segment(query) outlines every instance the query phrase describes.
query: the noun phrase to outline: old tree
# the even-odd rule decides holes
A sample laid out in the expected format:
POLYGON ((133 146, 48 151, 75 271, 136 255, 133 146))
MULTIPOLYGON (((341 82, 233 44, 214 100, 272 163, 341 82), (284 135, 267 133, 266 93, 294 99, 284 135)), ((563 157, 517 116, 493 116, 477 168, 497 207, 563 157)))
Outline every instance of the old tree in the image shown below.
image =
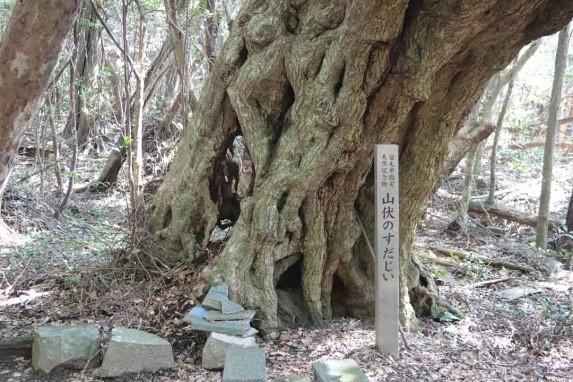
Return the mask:
POLYGON ((437 305, 435 285, 411 253, 415 227, 426 200, 435 184, 451 138, 459 128, 489 78, 513 59, 524 45, 539 37, 559 30, 573 16, 573 2, 554 0, 413 1, 339 0, 246 0, 236 18, 231 33, 218 58, 171 167, 151 206, 148 224, 160 254, 167 261, 192 260, 201 255, 220 216, 223 175, 221 163, 235 138, 241 135, 251 157, 255 173, 254 187, 240 202, 241 213, 233 227, 232 234, 214 266, 207 272, 210 281, 227 280, 235 299, 258 310, 262 329, 270 333, 279 326, 277 284, 288 269, 300 269, 300 277, 290 277, 291 286, 300 290, 313 321, 317 324, 337 313, 365 317, 373 314, 374 285, 373 260, 360 229, 360 222, 373 232, 372 160, 374 143, 395 143, 400 145, 401 227, 401 316, 404 326, 413 323, 414 312, 427 313, 437 305))

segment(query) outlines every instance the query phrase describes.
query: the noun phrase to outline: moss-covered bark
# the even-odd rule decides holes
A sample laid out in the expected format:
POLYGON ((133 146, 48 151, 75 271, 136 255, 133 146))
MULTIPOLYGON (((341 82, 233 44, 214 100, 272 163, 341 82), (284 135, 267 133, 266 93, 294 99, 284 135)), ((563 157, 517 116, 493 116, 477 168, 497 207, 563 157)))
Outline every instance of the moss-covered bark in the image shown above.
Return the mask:
POLYGON ((180 148, 150 210, 149 225, 159 252, 168 260, 194 259, 201 254, 218 219, 221 188, 220 163, 236 135, 242 135, 250 154, 256 176, 252 192, 241 201, 241 213, 225 248, 209 277, 228 281, 235 299, 258 310, 262 329, 271 332, 278 327, 276 282, 289 267, 300 266, 302 274, 298 283, 315 324, 337 313, 361 316, 372 315, 374 307, 372 256, 364 248, 356 211, 366 215, 372 206, 358 198, 371 170, 373 143, 395 143, 400 145, 402 303, 404 324, 413 317, 409 292, 420 286, 420 271, 410 253, 417 220, 439 174, 440 164, 448 151, 448 143, 489 77, 507 64, 524 44, 565 24, 573 13, 573 6, 550 0, 504 2, 499 0, 477 2, 352 1, 246 0, 209 78, 189 129, 184 132, 180 148))

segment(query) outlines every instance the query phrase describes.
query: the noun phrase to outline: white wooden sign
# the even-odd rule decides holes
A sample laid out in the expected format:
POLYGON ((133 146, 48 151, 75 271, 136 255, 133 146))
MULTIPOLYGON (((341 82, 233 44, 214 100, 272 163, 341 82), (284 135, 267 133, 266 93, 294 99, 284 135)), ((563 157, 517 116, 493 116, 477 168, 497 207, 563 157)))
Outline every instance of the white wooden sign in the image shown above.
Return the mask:
POLYGON ((376 217, 375 221, 376 279, 375 321, 376 341, 376 346, 379 351, 385 354, 397 356, 399 351, 399 210, 399 154, 397 145, 375 145, 375 199, 376 217))

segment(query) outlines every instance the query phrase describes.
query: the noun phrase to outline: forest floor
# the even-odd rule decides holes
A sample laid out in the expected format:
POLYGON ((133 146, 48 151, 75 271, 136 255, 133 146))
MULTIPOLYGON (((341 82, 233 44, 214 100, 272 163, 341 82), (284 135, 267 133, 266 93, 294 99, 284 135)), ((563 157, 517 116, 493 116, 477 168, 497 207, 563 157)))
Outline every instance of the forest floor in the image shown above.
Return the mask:
MULTIPOLYGON (((540 253, 532 248, 533 229, 494 219, 486 222, 504 230, 502 237, 483 232, 449 232, 446 228, 454 215, 437 196, 429 202, 428 210, 418 229, 418 242, 427 245, 440 245, 478 253, 482 258, 473 257, 466 261, 442 257, 455 263, 446 267, 426 262, 439 283, 441 296, 466 315, 457 322, 438 322, 420 318, 418 330, 400 338, 400 356, 396 359, 381 355, 374 350, 373 322, 342 318, 330 321, 326 329, 301 328, 284 330, 279 339, 260 343, 267 353, 268 374, 271 379, 296 374, 311 374, 311 364, 322 359, 355 358, 372 381, 573 381, 573 272, 556 269, 550 259, 565 260, 565 254, 554 251, 540 253), (530 274, 488 266, 488 260, 505 260, 534 267, 536 271, 530 274), (533 293, 511 301, 503 297, 510 287, 533 293)), ((221 381, 221 373, 204 371, 200 366, 201 350, 207 335, 193 331, 181 319, 205 291, 196 269, 183 265, 175 269, 143 271, 118 266, 118 256, 123 255, 127 230, 125 222, 126 201, 121 189, 102 194, 75 194, 61 221, 50 219, 56 200, 48 186, 41 198, 38 176, 22 182, 17 180, 33 169, 22 163, 16 170, 6 195, 3 214, 10 225, 21 232, 14 244, 0 249, 0 337, 31 334, 37 326, 86 322, 98 324, 107 337, 113 325, 127 326, 153 332, 170 340, 174 348, 178 368, 169 372, 126 377, 122 381, 221 381)), ((514 158, 511 162, 502 158, 499 193, 504 204, 533 213, 540 186, 539 170, 525 171, 514 158)), ((0 381, 99 381, 93 370, 75 371, 63 370, 48 378, 34 374, 29 360, 17 359, 14 363, 0 364, 0 381)), ((560 158, 555 171, 553 206, 554 217, 563 219, 573 180, 569 158, 560 158)), ((90 161, 90 166, 82 170, 81 178, 94 178, 94 169, 102 161, 90 161)), ((459 183, 454 180, 448 186, 448 193, 459 193, 459 183)))

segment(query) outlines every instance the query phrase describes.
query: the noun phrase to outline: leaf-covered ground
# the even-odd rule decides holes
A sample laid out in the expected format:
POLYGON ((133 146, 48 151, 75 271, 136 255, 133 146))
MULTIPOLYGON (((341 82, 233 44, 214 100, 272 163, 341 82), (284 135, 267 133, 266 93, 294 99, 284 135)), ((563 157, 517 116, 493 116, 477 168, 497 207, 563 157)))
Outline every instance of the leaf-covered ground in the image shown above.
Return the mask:
MULTIPOLYGON (((437 265, 435 261, 424 260, 438 281, 442 296, 466 315, 461 321, 440 323, 421 318, 418 331, 400 337, 401 349, 398 359, 380 355, 373 349, 374 335, 372 322, 341 318, 330 322, 327 329, 302 328, 284 331, 278 340, 267 342, 259 340, 268 355, 268 376, 274 378, 295 374, 311 374, 311 363, 323 359, 351 357, 358 361, 372 381, 573 381, 573 277, 571 272, 556 269, 550 259, 566 260, 567 253, 551 251, 542 254, 532 248, 533 229, 491 218, 485 223, 504 230, 503 236, 495 236, 486 231, 450 232, 445 230, 454 215, 442 200, 435 198, 430 201, 425 220, 420 222, 418 242, 427 245, 438 244, 478 254, 482 257, 463 260, 435 254, 431 256, 450 262, 448 266, 437 265), (487 259, 508 261, 534 267, 536 272, 529 274, 490 266, 487 259), (512 301, 502 298, 502 293, 510 288, 531 288, 537 292, 512 301)), ((109 336, 112 326, 122 325, 145 330, 164 336, 172 342, 177 360, 177 370, 150 375, 128 376, 123 381, 220 381, 221 373, 204 371, 200 366, 201 351, 206 335, 194 332, 180 319, 197 302, 206 289, 197 269, 184 265, 171 270, 121 267, 117 259, 128 254, 125 250, 125 199, 119 190, 101 195, 75 194, 61 222, 50 218, 56 202, 48 188, 39 199, 37 178, 25 182, 13 183, 7 194, 3 212, 21 234, 14 244, 0 248, 0 337, 31 333, 38 325, 89 322, 99 325, 104 335, 109 336)), ((534 174, 515 172, 508 163, 503 169, 499 192, 502 203, 533 213, 540 179, 534 174)), ((28 360, 20 359, 13 363, 0 365, 0 381, 99 381, 93 370, 71 372, 63 370, 48 378, 35 375, 28 360)), ((572 187, 569 159, 558 162, 553 210, 558 218, 563 218, 566 200, 572 187)), ((459 191, 454 180, 450 184, 449 193, 459 191)), ((15 178, 27 171, 20 169, 15 178)))

